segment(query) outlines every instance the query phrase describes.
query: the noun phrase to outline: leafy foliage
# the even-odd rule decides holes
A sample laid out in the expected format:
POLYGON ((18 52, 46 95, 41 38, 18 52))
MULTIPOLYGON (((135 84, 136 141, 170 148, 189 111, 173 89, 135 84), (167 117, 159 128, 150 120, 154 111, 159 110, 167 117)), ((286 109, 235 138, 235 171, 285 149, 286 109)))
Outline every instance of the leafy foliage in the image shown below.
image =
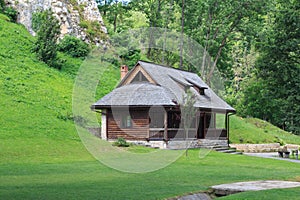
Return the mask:
POLYGON ((300 135, 300 107, 299 103, 300 97, 300 66, 299 62, 300 58, 300 52, 299 48, 300 38, 300 21, 299 2, 291 0, 292 1, 278 1, 279 3, 277 8, 274 13, 274 18, 271 24, 268 24, 268 28, 266 32, 266 36, 260 48, 261 53, 259 58, 257 61, 257 68, 258 70, 256 75, 257 79, 253 81, 245 92, 245 104, 250 105, 245 108, 246 114, 265 119, 284 129, 300 135))
POLYGON ((123 22, 124 18, 129 16, 127 10, 129 9, 128 8, 121 0, 121 2, 117 0, 106 0, 102 1, 98 1, 99 5, 98 7, 100 11, 105 18, 112 26, 111 28, 108 24, 109 31, 110 33, 121 32, 123 29, 124 31, 124 24, 123 22))
POLYGON ((0 13, 2 13, 9 17, 10 21, 15 22, 17 21, 17 11, 13 8, 8 6, 7 7, 5 2, 4 0, 0 0, 0 13))
POLYGON ((119 137, 116 142, 113 143, 113 146, 124 147, 129 147, 129 145, 124 138, 119 137))
POLYGON ((61 68, 61 64, 59 60, 57 58, 57 42, 59 37, 60 31, 60 27, 58 19, 57 19, 53 16, 53 12, 49 10, 45 10, 38 14, 35 21, 35 27, 37 31, 37 40, 35 44, 34 51, 37 55, 38 59, 44 62, 50 66, 56 68, 60 69, 61 68))
MULTIPOLYGON (((132 63, 136 58, 141 57, 159 63, 182 68, 200 74, 205 81, 213 87, 214 83, 214 70, 218 70, 225 81, 225 99, 236 108, 238 113, 244 117, 251 116, 267 120, 284 129, 299 134, 300 119, 299 96, 299 70, 299 1, 291 0, 285 2, 281 0, 273 1, 245 0, 237 1, 231 0, 227 1, 209 0, 200 1, 196 0, 184 1, 179 0, 169 1, 159 0, 155 1, 151 0, 133 0, 127 3, 111 0, 99 0, 99 8, 111 33, 117 41, 125 43, 127 39, 115 34, 134 27, 137 22, 136 17, 141 16, 135 13, 144 13, 143 25, 147 27, 157 27, 170 28, 178 32, 182 31, 203 46, 203 52, 197 52, 197 59, 201 58, 205 61, 195 66, 190 65, 194 60, 183 60, 183 66, 181 66, 179 53, 170 53, 163 49, 146 48, 139 52, 133 52, 138 48, 128 46, 127 50, 121 49, 118 53, 125 63, 132 63), (132 25, 131 21, 135 21, 132 25)), ((142 45, 166 43, 173 42, 166 40, 162 41, 158 38, 153 37, 151 31, 142 45)), ((188 50, 183 49, 184 53, 189 54, 188 50)), ((178 52, 182 51, 179 44, 178 52)), ((191 45, 187 42, 187 46, 191 45)))
POLYGON ((87 56, 90 50, 88 44, 77 38, 73 36, 66 35, 60 42, 58 46, 58 50, 66 53, 73 57, 82 57, 82 58, 87 56))
POLYGON ((79 24, 80 27, 86 29, 87 38, 91 40, 95 39, 96 38, 104 40, 108 39, 107 38, 106 34, 104 34, 101 30, 101 26, 99 22, 95 21, 90 21, 81 19, 80 23, 79 24))
POLYGON ((0 0, 0 11, 2 12, 6 5, 4 1, 5 0, 0 0))
POLYGON ((130 67, 130 68, 134 66, 141 57, 141 52, 137 44, 126 34, 124 34, 120 33, 120 34, 113 35, 111 38, 112 44, 113 44, 117 54, 120 59, 120 61, 113 61, 113 63, 117 66, 123 65, 124 64, 130 67))
MULTIPOLYGON (((98 199, 101 192, 101 199, 112 199, 112 189, 115 191, 113 198, 118 199, 148 199, 162 199, 185 194, 192 191, 207 190, 210 186, 227 182, 268 179, 285 180, 299 180, 299 166, 295 163, 258 158, 212 152, 204 158, 199 160, 199 150, 190 150, 188 158, 182 157, 166 168, 151 173, 139 174, 124 173, 108 167, 93 158, 86 150, 77 134, 73 122, 69 120, 72 98, 73 79, 66 75, 68 71, 62 72, 48 67, 43 62, 39 61, 31 50, 36 39, 29 34, 23 26, 7 22, 0 13, 0 85, 1 99, 0 104, 1 148, 0 171, 0 199, 75 199, 98 199), (220 170, 220 166, 225 166, 226 170, 220 170), (152 191, 150 195, 145 195, 148 191, 152 191)), ((250 195, 246 194, 240 198, 258 198, 273 195, 272 199, 298 199, 300 188, 285 190, 273 190, 269 192, 261 192, 250 195)), ((236 126, 230 128, 238 133, 245 132, 251 136, 256 137, 261 136, 260 131, 248 122, 249 127, 237 120, 236 126), (246 129, 236 129, 242 126, 246 129)), ((119 79, 118 69, 112 68, 109 74, 105 74, 104 87, 108 93, 119 79)), ((79 62, 83 61, 66 55, 61 57, 74 62, 79 62)), ((148 149, 133 149, 133 153, 148 153, 148 149)), ((291 137, 288 141, 295 140, 296 136, 284 132, 291 137)), ((271 131, 266 127, 268 134, 277 133, 277 129, 271 131)), ((286 137, 282 132, 278 132, 279 136, 286 137)), ((263 122, 256 126, 265 126, 263 122)), ((97 98, 105 95, 101 93, 97 98)))
POLYGON ((33 30, 36 32, 38 32, 38 29, 39 31, 41 25, 43 24, 44 20, 44 13, 42 12, 36 12, 32 14, 32 20, 31 18, 32 25, 31 25, 33 30))

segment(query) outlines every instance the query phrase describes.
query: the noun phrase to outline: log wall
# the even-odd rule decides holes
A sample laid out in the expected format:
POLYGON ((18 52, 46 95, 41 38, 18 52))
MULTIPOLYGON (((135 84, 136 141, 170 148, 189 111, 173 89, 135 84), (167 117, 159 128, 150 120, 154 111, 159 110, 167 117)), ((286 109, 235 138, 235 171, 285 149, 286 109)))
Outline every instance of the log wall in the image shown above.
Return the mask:
POLYGON ((107 138, 110 139, 116 139, 119 137, 121 137, 127 140, 144 140, 149 137, 149 124, 148 109, 138 108, 136 109, 130 109, 129 111, 125 109, 123 111, 122 109, 118 110, 114 109, 112 112, 112 110, 108 110, 107 115, 107 138), (129 128, 127 128, 122 125, 122 118, 126 117, 129 113, 130 114, 132 121, 131 123, 133 125, 129 128))

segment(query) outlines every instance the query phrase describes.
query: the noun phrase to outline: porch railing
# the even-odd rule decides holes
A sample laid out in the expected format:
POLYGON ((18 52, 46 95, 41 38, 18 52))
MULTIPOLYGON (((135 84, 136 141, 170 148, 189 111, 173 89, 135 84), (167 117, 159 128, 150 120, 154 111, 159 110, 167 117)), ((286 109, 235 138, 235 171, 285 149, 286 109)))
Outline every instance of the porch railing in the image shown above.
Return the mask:
MULTIPOLYGON (((227 133, 226 129, 206 129, 205 132, 206 133, 205 136, 206 139, 227 139, 227 133)), ((184 129, 180 128, 179 129, 173 128, 169 128, 167 133, 168 139, 184 139, 186 138, 186 134, 184 129)), ((150 128, 149 133, 149 139, 152 140, 163 140, 164 138, 164 128, 150 128)), ((193 128, 189 128, 191 129, 188 129, 188 138, 191 139, 197 139, 197 129, 193 128)))

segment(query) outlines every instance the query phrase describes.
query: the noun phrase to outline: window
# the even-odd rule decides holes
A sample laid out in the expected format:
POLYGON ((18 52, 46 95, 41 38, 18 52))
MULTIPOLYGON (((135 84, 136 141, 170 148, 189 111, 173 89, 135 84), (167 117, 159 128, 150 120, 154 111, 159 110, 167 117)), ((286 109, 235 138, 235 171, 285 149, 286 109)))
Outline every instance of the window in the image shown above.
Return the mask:
POLYGON ((204 88, 200 88, 194 85, 193 88, 201 95, 205 95, 204 90, 204 88))
POLYGON ((199 94, 201 95, 205 95, 204 89, 202 88, 199 89, 199 94))
POLYGON ((128 115, 122 117, 122 121, 121 124, 122 128, 131 128, 132 126, 132 120, 130 116, 128 115))
POLYGON ((156 109, 152 108, 151 110, 150 108, 149 115, 149 122, 150 124, 149 123, 150 128, 163 128, 164 126, 164 109, 156 109))
POLYGON ((131 82, 131 83, 138 82, 149 82, 147 78, 144 76, 142 72, 138 72, 131 82))
POLYGON ((168 128, 178 128, 180 127, 181 119, 181 113, 179 112, 174 111, 170 111, 169 113, 168 111, 168 128))

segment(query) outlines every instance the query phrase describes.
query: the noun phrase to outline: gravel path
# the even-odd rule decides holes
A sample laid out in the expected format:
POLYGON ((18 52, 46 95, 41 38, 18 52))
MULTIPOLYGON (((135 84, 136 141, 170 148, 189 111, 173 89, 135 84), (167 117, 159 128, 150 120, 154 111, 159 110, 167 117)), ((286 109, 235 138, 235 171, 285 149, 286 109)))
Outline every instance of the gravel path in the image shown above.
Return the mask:
POLYGON ((272 152, 268 153, 243 153, 243 155, 253 156, 265 158, 269 158, 274 159, 287 161, 296 163, 300 163, 300 160, 286 158, 282 158, 278 157, 278 153, 276 152, 272 152))

